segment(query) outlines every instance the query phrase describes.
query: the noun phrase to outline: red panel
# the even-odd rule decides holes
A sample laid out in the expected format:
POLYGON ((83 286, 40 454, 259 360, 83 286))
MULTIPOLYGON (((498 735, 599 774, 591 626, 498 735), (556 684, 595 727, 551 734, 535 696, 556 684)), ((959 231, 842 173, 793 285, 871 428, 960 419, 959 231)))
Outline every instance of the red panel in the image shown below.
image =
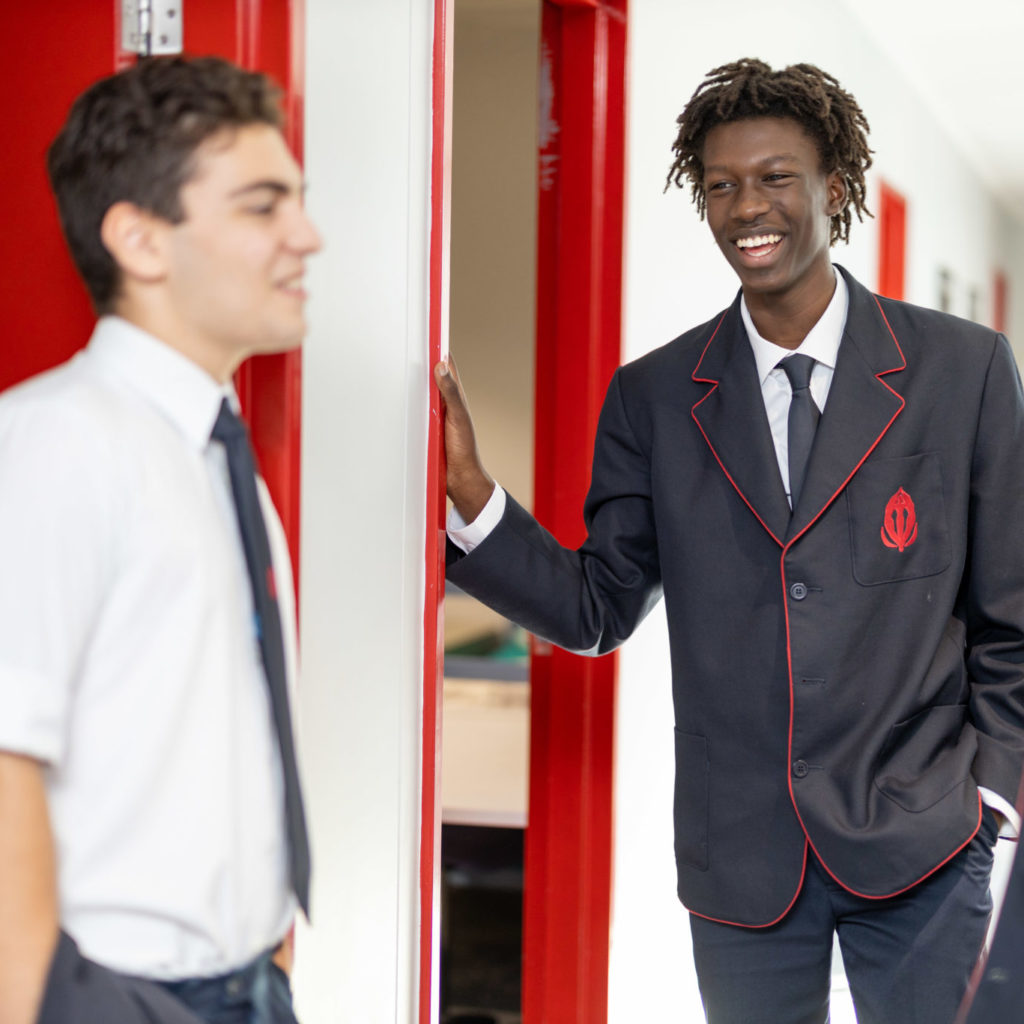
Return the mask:
POLYGON ((890 298, 901 300, 905 298, 906 199, 898 192, 883 181, 880 186, 879 225, 879 293, 890 298))
MULTIPOLYGON (((275 79, 285 91, 285 108, 288 119, 286 136, 297 161, 303 162, 302 122, 304 89, 304 4, 287 0, 236 0, 235 4, 187 4, 185 12, 185 49, 195 53, 217 53, 231 58, 244 67, 261 70, 275 79)), ((242 365, 235 381, 251 431, 261 471, 271 491, 282 520, 292 557, 296 594, 299 590, 301 450, 301 350, 254 358, 242 365)))
MULTIPOLYGON (((439 1010, 439 912, 441 817, 441 740, 443 685, 443 620, 445 529, 445 474, 443 460, 443 427, 438 390, 431 386, 427 443, 427 491, 425 572, 423 712, 421 762, 421 785, 419 1015, 420 1024, 437 1022, 439 1010)), ((429 367, 447 353, 446 320, 449 292, 452 61, 454 2, 434 0, 432 83, 431 214, 429 282, 429 367)))
MULTIPOLYGON (((580 511, 589 482, 593 438, 605 389, 620 359, 625 48, 626 32, 624 3, 548 3, 542 7, 542 72, 553 84, 553 109, 542 116, 539 176, 535 492, 537 517, 566 544, 579 544, 585 536, 580 511)), ((531 728, 530 807, 526 842, 523 1015, 525 1023, 596 1024, 606 1020, 611 878, 615 658, 582 659, 537 642, 531 662, 531 728)))
POLYGON ((1006 275, 1001 272, 996 272, 993 281, 993 320, 992 325, 995 330, 1005 333, 1008 327, 1008 283, 1006 275))
MULTIPOLYGON (((114 0, 64 0, 60 3, 5 4, 2 59, 5 80, 14 84, 5 115, 13 156, 0 164, 0 190, 4 228, 0 236, 0 263, 5 269, 2 299, 7 331, 0 371, 0 389, 65 360, 88 339, 95 317, 63 243, 45 173, 45 150, 65 118, 70 103, 88 84, 131 59, 119 50, 119 4, 114 0)), ((290 145, 301 159, 303 4, 292 0, 239 0, 233 3, 186 3, 184 22, 186 51, 197 53, 216 53, 272 74, 287 89, 290 145)), ((252 360, 239 374, 239 389, 250 421, 261 466, 282 516, 294 560, 298 565, 301 358, 298 352, 252 360)))
POLYGON ((5 3, 0 61, 6 83, 4 122, 8 144, 5 158, 0 164, 0 211, 4 228, 0 235, 0 260, 4 281, 0 297, 5 320, 3 357, 0 361, 0 389, 65 360, 87 341, 94 321, 88 298, 64 245, 45 171, 45 150, 59 129, 75 96, 94 80, 114 70, 115 4, 84 0, 63 0, 61 4, 5 3))

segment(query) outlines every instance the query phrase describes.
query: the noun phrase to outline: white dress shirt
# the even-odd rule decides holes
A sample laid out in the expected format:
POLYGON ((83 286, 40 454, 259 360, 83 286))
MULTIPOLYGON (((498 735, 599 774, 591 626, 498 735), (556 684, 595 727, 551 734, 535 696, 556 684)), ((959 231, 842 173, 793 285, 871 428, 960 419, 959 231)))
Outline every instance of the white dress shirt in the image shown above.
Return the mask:
MULTIPOLYGON (((788 376, 778 365, 783 359, 797 351, 815 359, 810 381, 811 395, 820 412, 824 412, 835 369, 839 347, 845 327, 849 302, 848 288, 841 273, 835 272, 836 288, 825 311, 796 350, 787 349, 763 338, 756 329, 744 299, 741 294, 740 311, 754 355, 767 417, 784 488, 791 506, 788 461, 788 414, 792 391, 788 376)), ((468 525, 453 507, 448 514, 447 534, 456 546, 468 553, 485 539, 501 519, 505 509, 506 493, 497 484, 488 502, 478 517, 468 525)), ((978 787, 984 802, 1004 815, 1007 820, 1002 833, 1014 836, 1020 833, 1021 820, 1012 804, 985 787, 978 787)))
POLYGON ((753 351, 766 412, 784 488, 791 506, 788 459, 788 416, 792 390, 788 376, 779 365, 783 359, 797 351, 814 359, 810 382, 811 395, 820 412, 824 410, 831 384, 848 309, 848 288, 841 274, 835 273, 836 287, 829 305, 796 351, 787 349, 763 338, 756 329, 744 298, 740 299, 740 311, 753 351))
MULTIPOLYGON (((254 624, 253 602, 222 446, 208 441, 222 398, 238 398, 173 349, 120 319, 101 319, 86 350, 61 366, 0 396, 0 747, 45 762, 48 802, 56 846, 61 923, 88 957, 119 971, 163 979, 218 974, 236 968, 283 937, 295 909, 288 880, 280 760, 254 624)), ((294 680, 296 644, 290 563, 284 534, 262 480, 261 495, 277 578, 290 679, 294 680)))

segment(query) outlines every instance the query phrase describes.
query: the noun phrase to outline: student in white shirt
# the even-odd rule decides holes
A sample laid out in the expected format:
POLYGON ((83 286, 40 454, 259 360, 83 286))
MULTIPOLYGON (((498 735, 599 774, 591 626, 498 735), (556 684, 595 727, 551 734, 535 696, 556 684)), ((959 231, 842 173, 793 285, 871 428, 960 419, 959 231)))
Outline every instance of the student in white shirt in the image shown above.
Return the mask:
MULTIPOLYGON (((88 347, 69 362, 0 396, 0 929, 0 1018, 6 1024, 62 1024, 66 1021, 281 1024, 294 1022, 286 983, 269 959, 289 929, 296 905, 284 808, 283 760, 254 622, 254 599, 222 443, 210 439, 221 408, 238 411, 231 376, 247 356, 297 347, 305 333, 303 270, 321 241, 303 209, 301 172, 283 140, 278 89, 265 77, 216 58, 156 58, 98 82, 77 100, 48 157, 64 233, 100 319, 88 347)), ((269 542, 287 681, 294 682, 295 638, 291 572, 283 530, 261 480, 258 498, 269 542)))

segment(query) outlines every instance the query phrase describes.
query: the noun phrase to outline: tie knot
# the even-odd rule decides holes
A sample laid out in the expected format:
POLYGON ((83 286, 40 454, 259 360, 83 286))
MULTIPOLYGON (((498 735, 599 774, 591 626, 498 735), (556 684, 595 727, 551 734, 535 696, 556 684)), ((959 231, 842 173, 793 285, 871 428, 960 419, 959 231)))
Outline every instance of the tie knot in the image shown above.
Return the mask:
POLYGON ((790 382, 793 391, 809 388, 811 373, 816 361, 808 355, 795 354, 784 359, 778 364, 785 372, 790 382))
POLYGON ((233 411, 227 398, 223 398, 221 403, 217 418, 211 432, 211 439, 226 444, 246 436, 246 429, 244 423, 233 411))

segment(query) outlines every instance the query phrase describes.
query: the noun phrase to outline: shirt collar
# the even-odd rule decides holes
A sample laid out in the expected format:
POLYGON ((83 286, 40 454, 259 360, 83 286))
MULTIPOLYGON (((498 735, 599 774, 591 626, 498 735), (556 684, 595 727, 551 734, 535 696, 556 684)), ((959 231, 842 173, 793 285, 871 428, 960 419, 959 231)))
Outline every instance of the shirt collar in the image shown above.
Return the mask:
MULTIPOLYGON (((845 326, 849 304, 848 287, 841 272, 835 271, 836 287, 829 305, 796 351, 810 356, 834 370, 840 343, 845 326)), ((740 310, 756 362, 759 382, 763 386, 768 376, 781 360, 793 352, 767 340, 758 333, 741 292, 740 310)))
POLYGON ((122 318, 106 315, 98 321, 87 348, 88 358, 104 373, 117 378, 138 394, 174 425, 195 448, 202 450, 207 446, 222 400, 226 397, 236 413, 240 406, 232 384, 221 385, 204 370, 166 343, 122 318))

